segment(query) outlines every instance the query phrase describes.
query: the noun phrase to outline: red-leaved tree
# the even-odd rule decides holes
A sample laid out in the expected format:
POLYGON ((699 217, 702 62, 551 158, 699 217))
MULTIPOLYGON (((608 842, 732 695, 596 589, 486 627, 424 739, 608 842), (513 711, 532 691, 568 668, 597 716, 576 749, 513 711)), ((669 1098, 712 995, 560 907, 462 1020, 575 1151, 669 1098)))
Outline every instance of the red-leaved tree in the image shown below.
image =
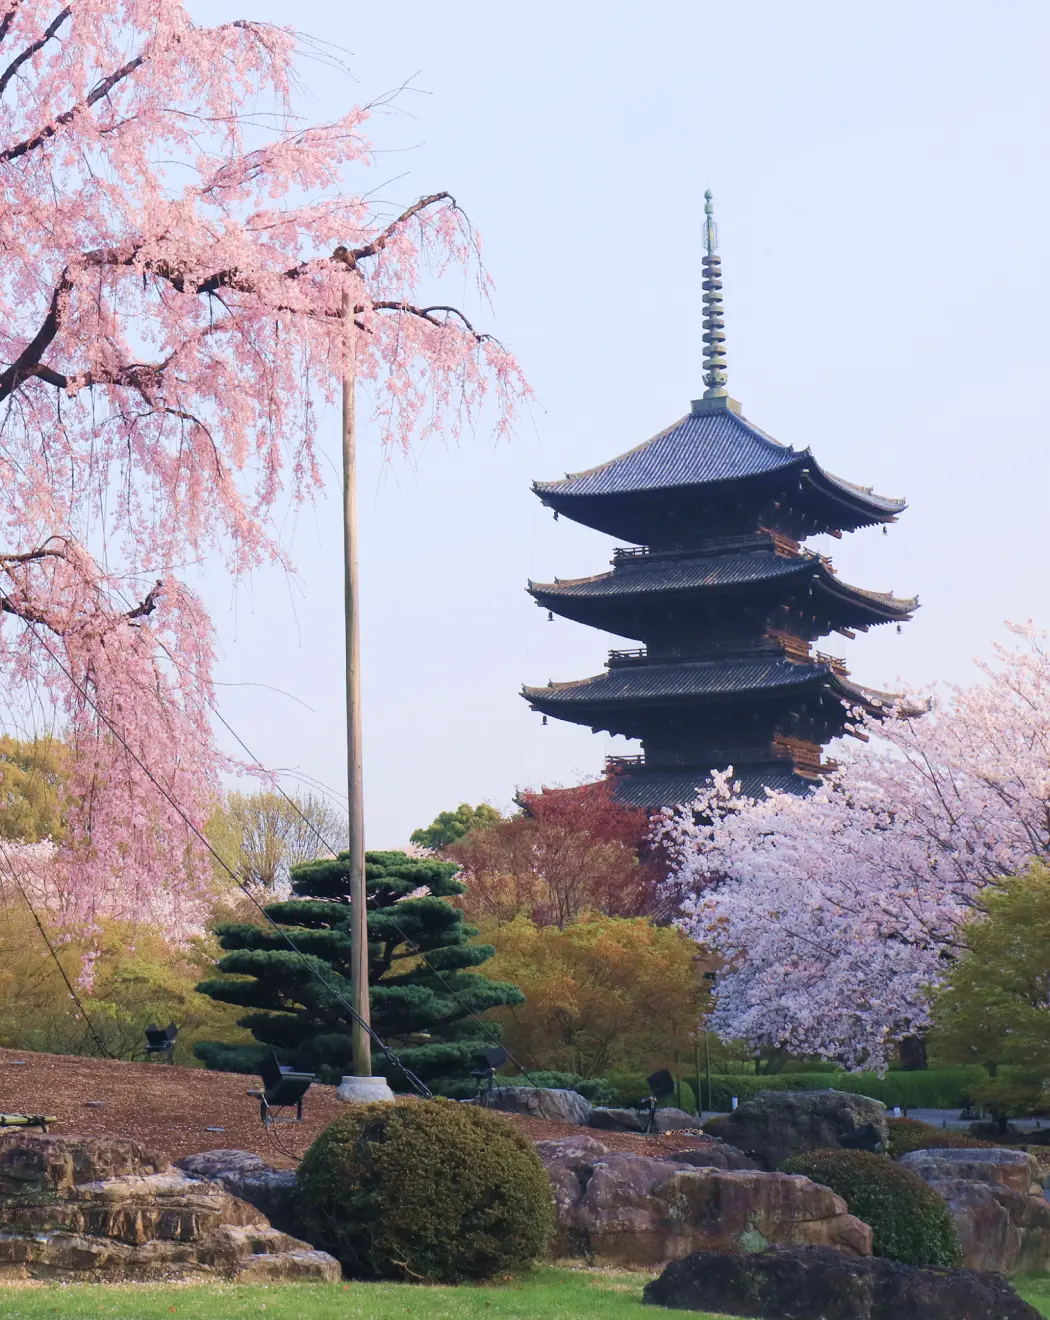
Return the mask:
POLYGON ((528 913, 537 924, 564 927, 586 912, 628 917, 649 914, 653 910, 658 884, 667 870, 646 848, 647 814, 616 803, 611 779, 571 787, 518 792, 520 812, 489 826, 475 828, 441 853, 460 863, 467 888, 463 901, 471 918, 508 920, 521 913, 528 913))
POLYGON ((198 837, 221 763, 210 731, 212 631, 201 605, 175 575, 180 564, 218 553, 234 573, 279 557, 271 519, 278 502, 308 498, 322 485, 316 443, 317 407, 333 400, 353 334, 357 376, 373 381, 385 437, 406 444, 413 433, 469 418, 493 386, 504 422, 523 386, 512 358, 451 307, 420 305, 421 276, 477 268, 477 239, 449 194, 423 198, 395 218, 381 215, 343 184, 346 167, 370 160, 359 108, 334 123, 305 127, 291 113, 295 40, 289 32, 251 21, 197 28, 178 0, 0 1, 0 358, 0 674, 9 717, 56 723, 73 750, 65 840, 58 856, 66 916, 89 921, 94 913, 191 921, 203 867, 198 837))

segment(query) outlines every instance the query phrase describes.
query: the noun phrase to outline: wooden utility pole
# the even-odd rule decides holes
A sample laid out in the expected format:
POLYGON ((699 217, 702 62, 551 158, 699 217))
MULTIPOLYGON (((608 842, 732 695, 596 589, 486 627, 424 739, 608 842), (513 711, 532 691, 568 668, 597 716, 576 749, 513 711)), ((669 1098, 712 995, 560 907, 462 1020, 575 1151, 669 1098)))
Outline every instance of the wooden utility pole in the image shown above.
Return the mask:
POLYGON ((347 362, 342 383, 342 408, 344 571, 346 693, 347 777, 349 824, 352 988, 351 1001, 357 1015, 352 1028, 353 1075, 371 1078, 371 1041, 365 1026, 370 1020, 362 767, 362 735, 356 488, 355 333, 353 306, 348 294, 344 294, 342 307, 347 336, 347 362))

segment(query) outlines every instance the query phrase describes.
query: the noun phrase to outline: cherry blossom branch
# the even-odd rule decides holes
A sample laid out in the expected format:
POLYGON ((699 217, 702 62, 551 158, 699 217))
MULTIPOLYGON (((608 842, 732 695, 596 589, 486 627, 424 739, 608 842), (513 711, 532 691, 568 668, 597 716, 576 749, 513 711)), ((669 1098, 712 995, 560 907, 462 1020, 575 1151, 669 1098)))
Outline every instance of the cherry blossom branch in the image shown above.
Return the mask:
MULTIPOLYGON (((43 35, 15 57, 0 76, 0 96, 2 96, 9 83, 20 67, 24 64, 56 35, 59 29, 71 15, 71 10, 68 6, 61 10, 48 26, 43 35)), ((6 25, 14 12, 13 8, 5 18, 0 29, 0 43, 6 34, 6 25)))
POLYGON ((0 150, 0 165, 17 159, 36 149, 56 134, 60 128, 71 123, 78 113, 90 108, 109 94, 117 86, 145 63, 146 56, 137 56, 110 74, 95 86, 83 102, 62 112, 49 124, 32 136, 13 146, 0 150))

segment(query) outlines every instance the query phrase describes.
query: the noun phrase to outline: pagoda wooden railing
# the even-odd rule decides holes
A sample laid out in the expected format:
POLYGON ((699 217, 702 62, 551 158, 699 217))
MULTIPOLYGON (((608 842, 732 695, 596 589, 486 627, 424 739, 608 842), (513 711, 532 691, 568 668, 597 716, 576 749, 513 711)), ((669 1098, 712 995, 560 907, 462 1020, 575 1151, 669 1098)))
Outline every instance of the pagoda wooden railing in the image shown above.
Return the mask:
POLYGON ((645 758, 643 754, 635 755, 607 756, 605 760, 605 767, 607 772, 641 767, 645 765, 645 758))
POLYGON ((784 630, 771 628, 767 632, 766 637, 776 642, 782 647, 785 657, 793 663, 811 663, 812 657, 811 643, 800 637, 784 630))
POLYGON ((826 557, 804 549, 798 541, 773 529, 762 527, 751 533, 710 537, 695 545, 683 545, 654 549, 650 546, 615 547, 613 551, 613 561, 662 556, 687 556, 701 554, 717 554, 735 550, 762 549, 771 539, 775 553, 785 557, 809 557, 818 558, 830 564, 826 557))
POLYGON ((648 657, 648 650, 644 647, 626 649, 610 650, 608 654, 608 663, 609 667, 644 662, 648 657))
POLYGON ((820 663, 828 665, 835 674, 845 677, 849 672, 844 659, 819 651, 813 651, 811 643, 796 635, 781 629, 768 629, 766 636, 782 646, 786 658, 793 663, 820 663))
POLYGON ((822 760, 822 746, 811 741, 779 733, 773 740, 773 751, 779 758, 791 761, 796 772, 805 778, 818 779, 824 774, 836 768, 836 762, 822 760))
POLYGON ((813 656, 818 662, 828 664, 835 674, 844 677, 848 676, 849 672, 844 659, 819 651, 815 651, 813 656))
POLYGON ((803 552, 799 541, 771 528, 760 527, 759 532, 767 536, 772 540, 775 553, 783 557, 801 557, 803 552))

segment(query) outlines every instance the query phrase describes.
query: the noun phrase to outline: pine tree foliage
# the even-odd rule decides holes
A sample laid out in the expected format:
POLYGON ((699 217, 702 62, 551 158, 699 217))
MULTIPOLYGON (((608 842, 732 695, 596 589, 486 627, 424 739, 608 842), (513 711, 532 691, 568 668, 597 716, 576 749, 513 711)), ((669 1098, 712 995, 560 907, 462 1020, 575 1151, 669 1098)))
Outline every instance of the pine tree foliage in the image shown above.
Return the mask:
MULTIPOLYGON (((499 1041, 499 1024, 478 1019, 486 1010, 523 1002, 520 989, 473 972, 494 954, 492 946, 470 943, 477 930, 465 924, 462 912, 448 901, 463 892, 455 863, 414 859, 401 852, 366 853, 370 997, 373 1028, 413 1073, 438 1090, 470 1075, 480 1051, 499 1041)), ((326 1080, 335 1080, 352 1069, 351 1016, 340 999, 351 1000, 350 906, 348 897, 349 853, 291 868, 293 899, 266 905, 265 912, 280 929, 256 924, 227 923, 216 930, 224 953, 217 965, 224 976, 201 983, 199 990, 217 1000, 246 1008, 238 1024, 249 1029, 260 1045, 241 1047, 202 1041, 195 1050, 209 1067, 252 1072, 270 1047, 285 1061, 317 1072, 326 1080), (288 947, 286 932, 302 954, 288 947)), ((407 1083, 379 1050, 373 1050, 373 1068, 403 1090, 407 1083)))

